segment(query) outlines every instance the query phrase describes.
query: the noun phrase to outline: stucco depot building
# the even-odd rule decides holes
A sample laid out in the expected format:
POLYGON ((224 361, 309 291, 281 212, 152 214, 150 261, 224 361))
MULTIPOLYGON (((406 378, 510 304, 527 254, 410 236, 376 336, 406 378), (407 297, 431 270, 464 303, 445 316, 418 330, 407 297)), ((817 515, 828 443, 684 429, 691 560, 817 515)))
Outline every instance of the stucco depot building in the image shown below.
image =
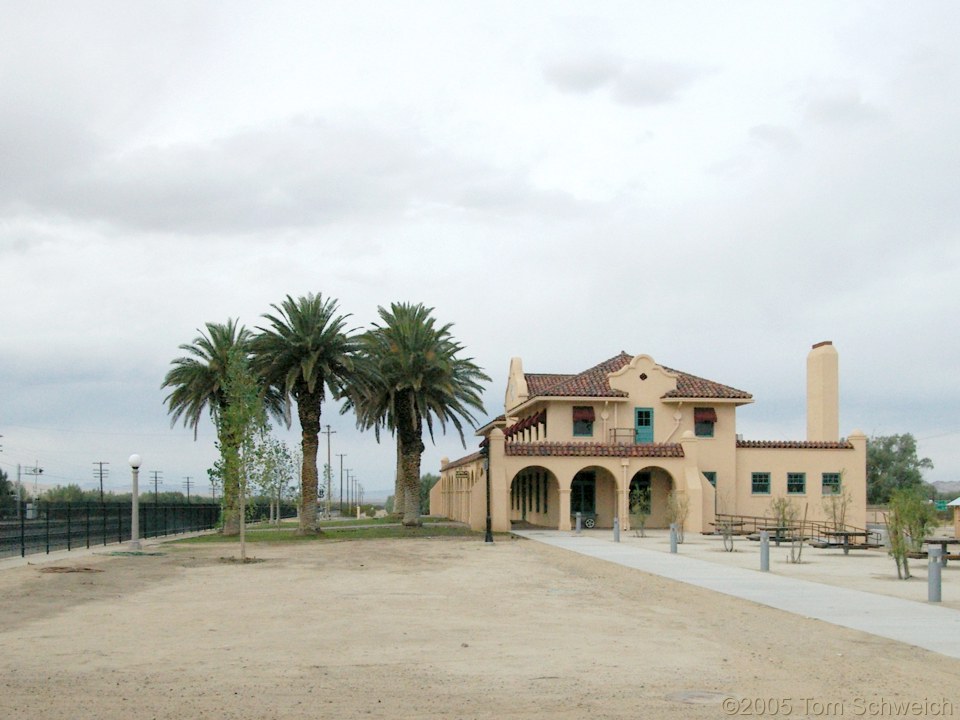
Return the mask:
POLYGON ((577 511, 597 527, 612 527, 615 518, 628 530, 630 494, 640 488, 649 492, 650 512, 646 527, 665 527, 669 493, 685 495, 689 510, 685 525, 692 532, 710 531, 716 515, 770 516, 771 500, 784 496, 806 511, 808 520, 827 520, 824 499, 842 494, 848 498, 845 523, 864 528, 866 519, 866 437, 858 429, 841 439, 839 432, 838 354, 831 341, 815 344, 807 357, 807 438, 802 440, 746 440, 737 433, 736 409, 754 401, 750 393, 658 364, 651 356, 622 353, 577 374, 525 373, 520 357, 511 360, 503 414, 478 430, 483 450, 455 460, 442 459, 441 478, 430 493, 430 513, 462 521, 479 530, 485 526, 487 480, 483 469, 489 461, 490 507, 493 531, 509 531, 513 522, 520 521, 547 528, 570 530, 577 511))

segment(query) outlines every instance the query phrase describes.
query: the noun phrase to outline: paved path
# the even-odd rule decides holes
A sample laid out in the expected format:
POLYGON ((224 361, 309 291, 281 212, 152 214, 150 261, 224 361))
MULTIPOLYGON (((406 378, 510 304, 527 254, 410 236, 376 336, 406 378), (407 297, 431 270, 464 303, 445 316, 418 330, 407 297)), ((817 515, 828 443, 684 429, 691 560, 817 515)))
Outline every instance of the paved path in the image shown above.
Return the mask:
POLYGON ((534 530, 514 531, 514 535, 715 591, 800 615, 902 642, 960 659, 960 611, 940 606, 786 577, 770 573, 718 564, 683 556, 682 551, 672 554, 640 548, 632 544, 615 543, 609 539, 558 531, 534 530))

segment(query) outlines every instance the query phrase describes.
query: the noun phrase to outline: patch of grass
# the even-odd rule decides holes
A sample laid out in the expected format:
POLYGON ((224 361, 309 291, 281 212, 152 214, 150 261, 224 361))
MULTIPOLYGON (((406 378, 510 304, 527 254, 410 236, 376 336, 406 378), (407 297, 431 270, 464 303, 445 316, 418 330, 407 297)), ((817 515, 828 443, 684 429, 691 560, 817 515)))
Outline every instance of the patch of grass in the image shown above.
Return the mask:
MULTIPOLYGON (((362 525, 386 525, 400 523, 402 518, 398 516, 392 515, 380 518, 361 517, 359 520, 355 518, 326 520, 321 519, 318 523, 321 529, 332 528, 332 529, 362 525)), ((248 529, 261 530, 278 528, 276 524, 265 522, 248 524, 248 529)), ((420 519, 425 525, 444 522, 448 522, 447 518, 424 516, 420 519)), ((298 520, 282 520, 279 526, 281 529, 298 528, 298 520)))
MULTIPOLYGON (((395 524, 383 524, 372 527, 345 527, 339 530, 329 530, 316 535, 298 535, 295 527, 267 528, 254 529, 246 531, 246 542, 251 543, 324 542, 333 541, 393 538, 466 537, 482 537, 483 533, 472 531, 469 527, 428 524, 421 527, 408 528, 395 524)), ((181 539, 174 542, 186 544, 239 543, 239 536, 225 537, 219 534, 210 534, 181 539)))
POLYGON ((377 527, 346 529, 328 534, 332 539, 343 540, 356 540, 390 538, 404 539, 402 538, 457 537, 482 537, 483 533, 476 532, 465 526, 442 526, 427 524, 421 527, 405 527, 398 525, 392 525, 377 527))

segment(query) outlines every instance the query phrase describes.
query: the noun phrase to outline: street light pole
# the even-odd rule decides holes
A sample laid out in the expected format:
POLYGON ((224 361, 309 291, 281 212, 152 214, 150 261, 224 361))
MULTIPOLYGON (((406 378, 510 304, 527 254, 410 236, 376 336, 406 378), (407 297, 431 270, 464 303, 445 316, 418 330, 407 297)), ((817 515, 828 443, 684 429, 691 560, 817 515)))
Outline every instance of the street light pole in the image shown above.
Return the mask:
POLYGON ((481 448, 481 452, 484 462, 484 471, 486 487, 486 522, 484 543, 493 543, 492 528, 491 503, 491 486, 490 473, 489 450, 489 444, 481 448))
POLYGON ((131 524, 131 540, 129 548, 133 551, 139 551, 141 548, 139 528, 139 508, 138 489, 139 469, 142 463, 141 455, 133 454, 128 459, 132 472, 132 489, 131 524))

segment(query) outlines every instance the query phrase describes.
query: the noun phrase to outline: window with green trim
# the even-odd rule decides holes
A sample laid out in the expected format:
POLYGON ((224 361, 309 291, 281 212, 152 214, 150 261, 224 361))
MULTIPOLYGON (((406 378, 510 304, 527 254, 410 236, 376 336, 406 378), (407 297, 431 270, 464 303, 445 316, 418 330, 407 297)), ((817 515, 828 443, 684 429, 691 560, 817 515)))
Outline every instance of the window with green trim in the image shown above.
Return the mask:
POLYGON ((756 472, 752 474, 752 483, 751 481, 752 494, 770 494, 771 482, 771 476, 769 472, 756 472))
POLYGON ((841 490, 841 477, 840 473, 822 473, 822 495, 839 494, 841 490))
POLYGON ((805 473, 787 473, 787 494, 804 494, 806 491, 806 477, 805 473))
POLYGON ((702 473, 706 478, 711 485, 715 488, 716 486, 716 471, 703 471, 702 473))

